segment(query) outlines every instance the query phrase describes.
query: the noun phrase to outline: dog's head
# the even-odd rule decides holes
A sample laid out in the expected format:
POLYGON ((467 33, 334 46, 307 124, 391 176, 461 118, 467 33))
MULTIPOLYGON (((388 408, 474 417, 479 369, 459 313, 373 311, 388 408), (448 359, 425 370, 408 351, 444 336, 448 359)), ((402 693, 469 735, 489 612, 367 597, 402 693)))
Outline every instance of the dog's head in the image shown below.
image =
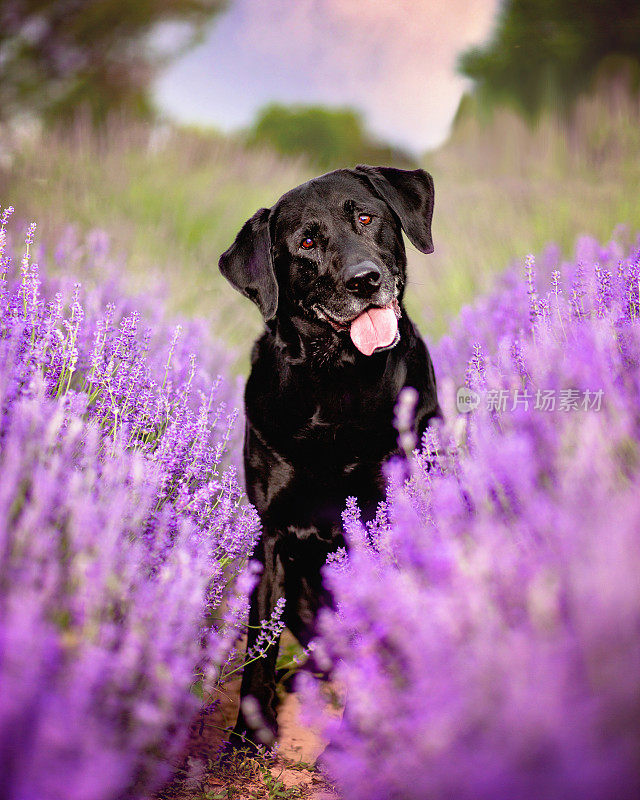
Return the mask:
POLYGON ((366 355, 395 346, 399 338, 397 321, 406 279, 406 258, 401 230, 419 250, 425 253, 433 252, 431 229, 434 195, 432 177, 423 170, 407 171, 393 168, 358 165, 355 169, 341 169, 321 176, 291 190, 281 197, 271 209, 260 209, 241 229, 231 247, 220 257, 220 271, 237 289, 256 303, 266 321, 284 318, 292 320, 302 337, 348 342, 366 355))

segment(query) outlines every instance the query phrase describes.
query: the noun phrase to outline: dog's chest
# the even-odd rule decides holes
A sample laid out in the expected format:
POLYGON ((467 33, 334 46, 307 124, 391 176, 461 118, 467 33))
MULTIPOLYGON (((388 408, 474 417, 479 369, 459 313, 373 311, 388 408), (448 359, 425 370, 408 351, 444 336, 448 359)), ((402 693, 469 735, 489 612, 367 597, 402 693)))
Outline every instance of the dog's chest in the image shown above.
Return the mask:
POLYGON ((275 450, 298 466, 318 461, 324 465, 333 465, 337 469, 360 460, 372 462, 383 459, 396 448, 397 434, 393 426, 394 407, 406 376, 405 364, 387 360, 367 369, 336 371, 332 374, 314 374, 312 370, 298 371, 282 369, 268 357, 255 359, 245 396, 247 416, 253 426, 275 450))
POLYGON ((332 396, 313 401, 298 409, 298 415, 291 415, 295 420, 292 438, 311 453, 315 453, 327 461, 348 468, 349 464, 362 458, 371 459, 382 458, 395 447, 396 434, 393 424, 393 403, 388 399, 361 396, 345 391, 336 391, 332 396))
POLYGON ((300 428, 297 435, 323 438, 330 436, 338 437, 342 433, 349 431, 355 432, 372 433, 381 426, 391 422, 391 414, 387 404, 376 402, 368 402, 342 395, 337 395, 330 401, 312 403, 305 411, 304 417, 299 416, 300 428))

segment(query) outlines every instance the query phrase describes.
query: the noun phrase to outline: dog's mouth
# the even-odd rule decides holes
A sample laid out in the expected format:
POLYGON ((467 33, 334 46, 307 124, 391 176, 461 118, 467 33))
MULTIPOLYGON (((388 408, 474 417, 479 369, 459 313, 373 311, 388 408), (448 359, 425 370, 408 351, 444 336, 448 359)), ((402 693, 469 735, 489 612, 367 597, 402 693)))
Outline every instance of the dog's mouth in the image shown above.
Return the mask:
POLYGON ((342 321, 335 318, 321 306, 314 306, 314 310, 319 318, 327 322, 338 332, 349 333, 352 342, 361 353, 368 356, 374 353, 391 349, 400 341, 398 322, 401 314, 398 302, 396 298, 385 307, 371 306, 349 320, 342 321))

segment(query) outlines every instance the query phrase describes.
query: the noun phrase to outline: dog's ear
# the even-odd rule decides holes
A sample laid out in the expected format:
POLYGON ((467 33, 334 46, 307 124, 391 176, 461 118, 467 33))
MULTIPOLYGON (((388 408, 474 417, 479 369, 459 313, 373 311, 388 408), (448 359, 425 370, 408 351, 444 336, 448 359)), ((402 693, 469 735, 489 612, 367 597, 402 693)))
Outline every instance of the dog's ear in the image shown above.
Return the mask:
POLYGON ((270 210, 263 208, 258 211, 244 224, 230 248, 222 254, 219 260, 220 271, 229 282, 244 295, 256 303, 266 321, 272 319, 275 315, 278 303, 278 288, 271 257, 271 242, 268 221, 270 210))
POLYGON ((434 186, 432 176, 422 169, 412 170, 404 170, 388 167, 375 167, 364 165, 356 165, 356 172, 364 174, 377 195, 386 202, 399 219, 403 229, 414 246, 424 253, 431 253, 434 251, 431 230, 434 201, 434 186))

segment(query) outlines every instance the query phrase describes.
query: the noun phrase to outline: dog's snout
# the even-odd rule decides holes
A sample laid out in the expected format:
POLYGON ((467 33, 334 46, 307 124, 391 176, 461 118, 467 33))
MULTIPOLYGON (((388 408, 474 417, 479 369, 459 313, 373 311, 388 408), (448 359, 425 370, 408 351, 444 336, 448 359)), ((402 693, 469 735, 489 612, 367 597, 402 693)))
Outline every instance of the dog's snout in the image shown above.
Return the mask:
POLYGON ((368 296, 374 292, 380 286, 382 275, 379 267, 373 261, 365 261, 348 267, 344 271, 344 282, 348 291, 359 296, 368 296))

